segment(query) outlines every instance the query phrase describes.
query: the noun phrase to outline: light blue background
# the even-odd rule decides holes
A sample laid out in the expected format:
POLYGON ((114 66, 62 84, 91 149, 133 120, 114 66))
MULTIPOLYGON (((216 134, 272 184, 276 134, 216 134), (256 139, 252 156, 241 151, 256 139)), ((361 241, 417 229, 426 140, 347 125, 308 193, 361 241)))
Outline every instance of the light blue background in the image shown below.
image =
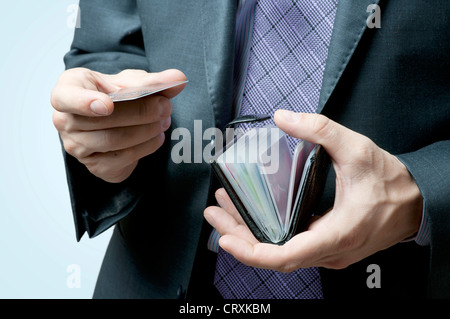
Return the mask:
POLYGON ((71 13, 66 11, 70 5, 77 4, 76 0, 19 0, 3 2, 1 6, 0 33, 1 44, 0 57, 0 254, 0 298, 91 298, 95 282, 111 231, 95 239, 83 238, 80 243, 76 242, 69 197, 58 135, 51 121, 52 109, 49 100, 51 91, 64 67, 62 57, 69 49, 74 30, 69 25, 71 13), (67 267, 72 264, 80 265, 80 288, 69 288, 67 284, 67 267))

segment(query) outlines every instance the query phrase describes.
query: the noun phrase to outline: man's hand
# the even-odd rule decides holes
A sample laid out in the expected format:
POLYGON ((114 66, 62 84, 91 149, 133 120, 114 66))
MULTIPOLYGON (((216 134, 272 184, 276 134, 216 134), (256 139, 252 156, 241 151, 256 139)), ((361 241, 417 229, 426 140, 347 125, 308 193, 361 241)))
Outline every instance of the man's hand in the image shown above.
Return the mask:
POLYGON ((175 70, 169 70, 159 73, 149 73, 139 70, 127 70, 115 75, 107 75, 82 68, 68 70, 62 74, 52 93, 51 103, 55 110, 53 116, 53 122, 61 137, 66 152, 73 156, 86 166, 91 173, 107 182, 120 182, 129 177, 137 165, 139 159, 153 153, 162 146, 165 138, 164 132, 170 127, 172 107, 169 99, 175 96, 183 90, 184 85, 169 89, 158 94, 132 101, 122 102, 114 104, 107 94, 124 87, 139 87, 151 84, 187 80, 182 72, 175 70))
POLYGON ((204 213, 206 219, 222 236, 219 242, 221 247, 246 265, 288 272, 301 268, 319 266, 338 269, 343 268, 381 250, 385 249, 415 234, 419 229, 423 207, 421 194, 415 182, 404 165, 394 156, 378 147, 369 139, 336 123, 321 115, 313 114, 299 114, 284 110, 275 112, 275 122, 283 131, 292 136, 322 145, 331 157, 336 176, 336 189, 334 206, 324 215, 314 220, 308 230, 297 235, 282 246, 261 243, 257 241, 240 217, 231 201, 223 189, 216 191, 216 197, 221 207, 208 207, 204 213))

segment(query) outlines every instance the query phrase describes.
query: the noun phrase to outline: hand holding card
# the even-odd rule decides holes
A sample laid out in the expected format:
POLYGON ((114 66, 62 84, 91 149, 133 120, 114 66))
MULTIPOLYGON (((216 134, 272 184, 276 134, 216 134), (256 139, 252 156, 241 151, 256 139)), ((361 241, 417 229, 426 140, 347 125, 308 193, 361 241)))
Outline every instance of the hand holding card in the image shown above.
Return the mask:
POLYGON ((143 70, 128 70, 112 75, 104 74, 83 68, 66 70, 60 78, 52 94, 52 104, 55 109, 53 120, 55 126, 60 134, 66 152, 74 157, 81 163, 94 175, 108 182, 122 182, 131 175, 141 158, 154 153, 163 145, 165 138, 165 131, 169 129, 171 122, 172 105, 170 100, 184 89, 186 78, 183 73, 177 70, 168 70, 157 73, 149 73, 143 70))

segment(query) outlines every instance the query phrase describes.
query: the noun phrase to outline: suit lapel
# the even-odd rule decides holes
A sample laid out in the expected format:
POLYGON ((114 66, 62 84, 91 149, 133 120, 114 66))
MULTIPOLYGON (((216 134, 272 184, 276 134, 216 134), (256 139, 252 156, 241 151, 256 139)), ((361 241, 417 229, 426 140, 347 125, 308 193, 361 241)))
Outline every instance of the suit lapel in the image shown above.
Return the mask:
POLYGON ((321 93, 317 113, 322 112, 324 107, 335 88, 347 66, 364 33, 367 28, 367 19, 371 13, 367 12, 367 7, 371 4, 378 4, 379 0, 340 0, 338 4, 331 41, 329 46, 327 62, 324 74, 321 93))
POLYGON ((237 5, 237 0, 224 0, 218 1, 204 0, 200 5, 202 21, 201 20, 204 42, 204 50, 206 77, 208 89, 214 113, 216 126, 222 129, 232 116, 232 78, 233 74, 234 52, 235 20, 237 5))

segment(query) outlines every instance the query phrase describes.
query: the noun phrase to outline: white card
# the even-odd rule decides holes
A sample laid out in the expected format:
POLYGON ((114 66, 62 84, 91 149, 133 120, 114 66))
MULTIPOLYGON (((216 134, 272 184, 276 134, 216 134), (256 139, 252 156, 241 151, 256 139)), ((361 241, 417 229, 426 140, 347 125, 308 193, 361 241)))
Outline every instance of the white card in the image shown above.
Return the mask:
POLYGON ((109 96, 113 101, 113 102, 117 102, 128 101, 137 99, 153 94, 181 85, 189 81, 176 81, 178 82, 160 83, 148 86, 128 88, 124 88, 119 90, 115 92, 110 93, 109 96))

